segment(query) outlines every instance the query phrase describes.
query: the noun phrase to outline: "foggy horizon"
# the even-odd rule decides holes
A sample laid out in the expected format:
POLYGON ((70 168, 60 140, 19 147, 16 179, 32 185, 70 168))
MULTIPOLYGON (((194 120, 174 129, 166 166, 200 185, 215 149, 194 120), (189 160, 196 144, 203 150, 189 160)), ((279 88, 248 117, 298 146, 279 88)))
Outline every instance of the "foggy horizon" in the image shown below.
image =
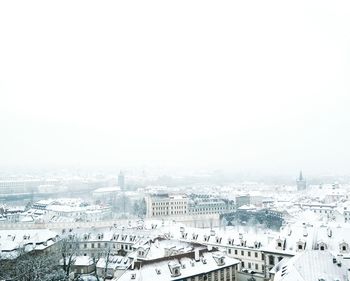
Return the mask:
POLYGON ((0 1, 0 280, 33 281, 269 281, 350 280, 350 32, 350 2, 346 0, 246 1, 208 1, 190 0, 164 1, 20 0, 16 1, 0 1))
POLYGON ((98 4, 90 1, 65 2, 69 7, 43 1, 28 2, 22 1, 20 9, 14 2, 1 2, 0 7, 0 154, 0 167, 160 167, 166 169, 222 170, 236 172, 297 175, 301 169, 307 174, 347 174, 350 163, 349 142, 350 67, 349 3, 345 1, 328 2, 324 1, 295 1, 286 4, 277 1, 246 3, 183 2, 187 9, 183 9, 178 5, 156 1, 139 4, 106 2, 98 4))

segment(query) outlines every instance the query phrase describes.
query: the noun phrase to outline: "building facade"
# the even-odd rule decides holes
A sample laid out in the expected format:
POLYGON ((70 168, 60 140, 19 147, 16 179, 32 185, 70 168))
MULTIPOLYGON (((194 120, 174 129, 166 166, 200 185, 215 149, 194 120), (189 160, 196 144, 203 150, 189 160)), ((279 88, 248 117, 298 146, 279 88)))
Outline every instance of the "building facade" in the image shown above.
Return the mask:
POLYGON ((183 195, 155 194, 157 195, 150 195, 145 198, 146 202, 146 209, 147 207, 146 216, 149 217, 155 217, 176 216, 180 216, 187 215, 188 213, 189 198, 187 196, 183 195))

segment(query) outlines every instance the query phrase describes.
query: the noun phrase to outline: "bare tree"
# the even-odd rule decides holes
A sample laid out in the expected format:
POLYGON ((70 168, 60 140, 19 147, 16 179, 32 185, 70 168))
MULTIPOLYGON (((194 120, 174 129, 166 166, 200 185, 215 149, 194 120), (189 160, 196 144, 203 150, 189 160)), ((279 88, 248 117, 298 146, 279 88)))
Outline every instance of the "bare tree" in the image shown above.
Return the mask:
POLYGON ((109 263, 111 254, 111 246, 109 243, 108 246, 105 250, 103 254, 104 260, 105 261, 104 266, 103 281, 105 281, 107 276, 108 268, 109 263))
POLYGON ((59 251, 62 258, 62 267, 68 278, 70 274, 72 266, 73 265, 75 261, 75 257, 78 255, 79 251, 79 247, 80 241, 76 235, 70 234, 68 236, 62 239, 59 243, 60 243, 59 247, 59 251))
POLYGON ((97 254, 97 258, 94 258, 95 268, 95 275, 98 281, 101 279, 98 277, 101 277, 103 281, 104 281, 107 279, 108 275, 108 268, 110 261, 110 260, 112 253, 112 246, 108 243, 105 248, 101 248, 101 249, 97 254), (102 270, 99 275, 97 265, 99 262, 99 261, 103 261, 103 266, 102 270))
POLYGON ((23 249, 19 249, 19 256, 13 260, 1 261, 0 279, 3 280, 30 281, 64 281, 68 279, 59 265, 59 257, 55 253, 51 254, 46 254, 43 252, 34 252, 26 253, 23 249))

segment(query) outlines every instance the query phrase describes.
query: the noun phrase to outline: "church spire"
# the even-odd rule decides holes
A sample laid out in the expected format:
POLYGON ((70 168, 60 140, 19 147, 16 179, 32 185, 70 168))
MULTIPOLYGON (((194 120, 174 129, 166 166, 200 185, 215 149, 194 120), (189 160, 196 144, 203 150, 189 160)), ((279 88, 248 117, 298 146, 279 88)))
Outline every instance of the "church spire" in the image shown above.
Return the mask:
POLYGON ((303 179, 302 171, 300 169, 299 180, 302 181, 303 179))

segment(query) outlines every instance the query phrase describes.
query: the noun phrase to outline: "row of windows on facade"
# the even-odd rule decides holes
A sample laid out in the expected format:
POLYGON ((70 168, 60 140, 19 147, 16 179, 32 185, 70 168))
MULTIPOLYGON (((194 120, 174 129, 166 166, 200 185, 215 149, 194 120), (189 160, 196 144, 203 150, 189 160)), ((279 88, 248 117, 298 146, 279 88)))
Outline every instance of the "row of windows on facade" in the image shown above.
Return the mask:
POLYGON ((173 211, 169 212, 153 212, 152 215, 154 216, 163 215, 167 215, 172 214, 170 215, 175 214, 185 214, 188 212, 186 211, 173 211))
POLYGON ((152 202, 152 206, 158 206, 173 205, 187 205, 187 202, 152 202))
MULTIPOLYGON (((124 234, 118 235, 120 234, 114 234, 112 238, 114 240, 118 240, 119 236, 120 237, 122 241, 126 241, 129 236, 129 242, 134 242, 136 239, 136 235, 130 235, 124 234)), ((102 240, 104 238, 104 234, 102 233, 100 233, 97 235, 97 239, 102 240)), ((87 240, 91 238, 91 235, 89 234, 84 234, 84 240, 87 240)), ((73 239, 74 237, 74 235, 72 235, 68 238, 73 239)))
MULTIPOLYGON (((329 211, 325 210, 319 210, 319 213, 327 213, 325 214, 329 213, 333 213, 333 210, 327 210, 329 211)), ((317 213, 317 210, 314 210, 314 213, 317 213)))
POLYGON ((202 211, 194 210, 190 210, 189 213, 194 214, 202 215, 203 214, 216 214, 219 212, 216 210, 202 211))
POLYGON ((246 262, 242 261, 241 264, 244 269, 247 264, 247 268, 250 269, 255 269, 256 271, 260 271, 264 272, 265 268, 265 266, 263 265, 261 265, 261 269, 259 268, 259 264, 255 263, 255 264, 250 262, 244 263, 246 262))
POLYGON ((212 208, 194 208, 189 210, 195 212, 201 211, 203 212, 206 211, 212 211, 210 210, 216 211, 225 210, 225 208, 223 207, 216 207, 212 208))
MULTIPOLYGON (((240 236, 240 241, 239 245, 242 247, 246 247, 246 240, 243 240, 243 237, 241 233, 240 236)), ((209 242, 210 238, 211 240, 212 235, 204 235, 203 240, 204 238, 204 242, 209 242)), ((220 244, 222 243, 222 237, 216 236, 215 239, 215 243, 220 244)), ((261 243, 259 242, 254 242, 254 247, 255 249, 259 249, 261 247, 261 243)), ((192 240, 198 240, 198 237, 199 235, 195 233, 193 233, 192 236, 192 240)), ((182 232, 182 239, 187 239, 188 233, 182 232)), ((234 245, 234 239, 230 239, 229 237, 228 242, 229 245, 234 245)))
MULTIPOLYGON (((167 206, 165 207, 153 207, 153 209, 158 210, 167 210, 170 208, 167 206)), ((186 206, 171 206, 170 209, 186 209, 186 206)))
MULTIPOLYGON (((232 266, 230 267, 229 267, 211 272, 204 274, 199 275, 198 277, 198 281, 228 281, 235 280, 235 268, 236 267, 232 266)), ((187 280, 194 281, 197 279, 195 277, 191 277, 191 279, 188 278, 187 280)))
MULTIPOLYGON (((106 242, 104 243, 96 243, 96 247, 95 248, 95 243, 88 243, 80 244, 79 248, 83 248, 86 249, 90 248, 93 249, 98 248, 96 249, 103 248, 108 248, 108 243, 106 242)), ((113 243, 111 248, 116 249, 128 250, 132 250, 132 246, 127 244, 117 244, 113 243)), ((70 244, 69 246, 72 250, 73 246, 74 245, 70 244)))
MULTIPOLYGON (((238 256, 239 255, 239 251, 236 249, 235 248, 234 253, 232 249, 228 249, 228 254, 233 254, 233 252, 235 256, 238 256)), ((246 256, 248 257, 252 257, 251 251, 247 251, 246 256)), ((243 250, 240 251, 240 256, 245 256, 245 251, 243 250)), ((254 256, 255 258, 259 258, 258 252, 254 252, 254 256)), ((261 253, 261 260, 264 260, 264 255, 265 254, 261 253)))

